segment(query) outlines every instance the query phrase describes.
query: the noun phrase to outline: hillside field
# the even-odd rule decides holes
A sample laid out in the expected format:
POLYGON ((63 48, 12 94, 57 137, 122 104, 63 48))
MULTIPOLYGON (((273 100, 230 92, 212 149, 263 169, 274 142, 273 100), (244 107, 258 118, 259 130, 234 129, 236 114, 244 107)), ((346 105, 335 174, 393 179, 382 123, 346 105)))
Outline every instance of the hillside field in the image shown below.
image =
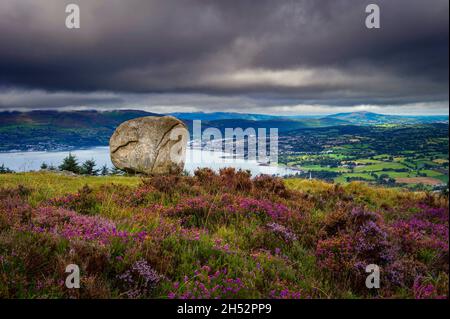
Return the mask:
POLYGON ((363 181, 370 184, 377 185, 408 188, 412 190, 435 190, 442 189, 448 182, 448 125, 440 123, 424 125, 401 125, 349 126, 309 129, 300 130, 286 133, 281 139, 280 162, 303 172, 301 176, 306 177, 311 173, 313 177, 342 184, 354 181, 363 181))
POLYGON ((376 187, 358 182, 349 183, 343 186, 315 180, 293 179, 284 180, 266 176, 251 178, 247 172, 224 169, 217 173, 203 168, 191 176, 130 177, 120 176, 68 176, 56 173, 17 173, 0 175, 0 298, 279 298, 283 299, 336 298, 446 298, 449 287, 448 195, 376 187), (81 289, 67 289, 64 284, 67 264, 77 264, 81 270, 81 289), (365 267, 369 264, 377 264, 382 272, 380 289, 367 289, 365 267))

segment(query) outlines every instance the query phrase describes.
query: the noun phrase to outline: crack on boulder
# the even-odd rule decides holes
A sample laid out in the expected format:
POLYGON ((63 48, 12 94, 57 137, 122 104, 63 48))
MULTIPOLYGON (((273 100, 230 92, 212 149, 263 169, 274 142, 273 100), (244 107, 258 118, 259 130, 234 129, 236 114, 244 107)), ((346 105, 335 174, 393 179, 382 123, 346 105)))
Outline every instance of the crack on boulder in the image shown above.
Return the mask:
POLYGON ((111 153, 115 153, 120 149, 125 147, 132 143, 138 143, 138 140, 131 140, 129 141, 124 144, 117 146, 113 151, 112 149, 111 153))
MULTIPOLYGON (((153 173, 153 170, 157 162, 159 155, 161 147, 161 144, 167 135, 169 133, 176 127, 180 125, 184 127, 183 125, 179 123, 176 123, 170 127, 163 135, 158 144, 156 147, 156 154, 154 158, 154 160, 152 164, 151 170, 153 173)), ((167 144, 167 143, 170 139, 169 138, 163 146, 167 144)))

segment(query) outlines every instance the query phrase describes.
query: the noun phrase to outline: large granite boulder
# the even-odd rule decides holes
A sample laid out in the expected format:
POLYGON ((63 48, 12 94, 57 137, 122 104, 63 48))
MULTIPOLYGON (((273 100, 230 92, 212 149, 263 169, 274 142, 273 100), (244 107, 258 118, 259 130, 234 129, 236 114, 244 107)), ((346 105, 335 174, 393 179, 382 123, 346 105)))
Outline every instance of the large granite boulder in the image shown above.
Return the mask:
POLYGON ((186 147, 189 136, 188 130, 185 124, 176 118, 171 116, 155 117, 157 116, 150 116, 133 119, 123 122, 115 131, 110 139, 110 152, 112 163, 118 168, 128 172, 150 174, 163 174, 178 173, 182 171, 184 167, 186 152, 186 147))

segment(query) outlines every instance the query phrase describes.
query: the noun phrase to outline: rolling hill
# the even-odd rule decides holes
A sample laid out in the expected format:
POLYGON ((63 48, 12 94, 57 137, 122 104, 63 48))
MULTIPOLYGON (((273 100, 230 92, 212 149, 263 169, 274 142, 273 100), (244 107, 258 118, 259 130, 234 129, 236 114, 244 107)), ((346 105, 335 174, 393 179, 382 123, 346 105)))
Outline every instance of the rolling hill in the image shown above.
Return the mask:
MULTIPOLYGON (((97 111, 93 110, 75 111, 55 111, 42 110, 26 112, 0 112, 0 152, 16 150, 24 151, 29 150, 43 151, 48 150, 66 150, 108 145, 109 139, 115 128, 121 123, 127 120, 144 116, 162 116, 159 114, 136 110, 97 111)), ((278 128, 279 132, 283 133, 306 128, 320 128, 347 125, 409 124, 431 123, 435 122, 448 123, 448 116, 423 116, 409 117, 385 115, 367 112, 342 113, 321 117, 285 116, 275 116, 271 115, 223 112, 209 113, 198 112, 196 113, 171 113, 184 121, 192 133, 192 126, 193 120, 198 119, 202 120, 202 129, 213 127, 225 132, 225 128, 267 128, 278 128)))
POLYGON ((350 123, 360 125, 387 124, 418 124, 429 123, 444 122, 448 122, 448 116, 443 115, 431 116, 408 116, 390 115, 374 113, 370 112, 363 111, 361 112, 339 113, 330 115, 325 118, 332 119, 338 119, 350 123))
POLYGON ((114 128, 121 123, 127 120, 144 116, 157 116, 159 114, 136 110, 120 110, 101 112, 93 110, 79 111, 39 111, 21 112, 0 112, 0 127, 16 125, 30 125, 43 126, 47 125, 56 127, 69 128, 84 128, 103 127, 114 128))
POLYGON ((269 120, 278 118, 280 117, 272 115, 256 114, 241 113, 225 112, 214 112, 210 113, 202 112, 198 112, 186 113, 181 112, 177 113, 170 113, 167 115, 171 115, 183 120, 200 120, 204 121, 227 120, 231 120, 235 119, 256 121, 263 120, 269 120))

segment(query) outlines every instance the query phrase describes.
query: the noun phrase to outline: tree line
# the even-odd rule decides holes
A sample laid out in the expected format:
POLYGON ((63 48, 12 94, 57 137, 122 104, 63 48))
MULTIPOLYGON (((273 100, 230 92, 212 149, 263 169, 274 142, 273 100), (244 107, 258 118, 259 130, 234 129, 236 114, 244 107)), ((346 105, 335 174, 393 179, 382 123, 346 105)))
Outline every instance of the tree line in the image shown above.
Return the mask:
MULTIPOLYGON (((105 165, 98 169, 95 160, 91 159, 87 160, 80 164, 78 160, 75 155, 69 153, 69 155, 63 159, 63 163, 57 167, 61 171, 67 171, 72 172, 76 174, 97 176, 98 175, 104 175, 102 176, 111 175, 118 175, 123 174, 123 171, 118 169, 114 167, 110 169, 105 165)), ((48 165, 44 162, 40 168, 43 170, 56 170, 56 168, 48 165)))
MULTIPOLYGON (((104 175, 102 176, 111 175, 121 175, 125 173, 125 172, 121 170, 114 167, 110 169, 105 165, 97 169, 97 164, 94 159, 87 160, 82 163, 80 163, 76 156, 70 153, 69 155, 63 159, 62 164, 57 167, 43 162, 40 167, 41 170, 60 171, 67 171, 82 175, 89 175, 93 176, 104 175)), ((0 167, 0 174, 13 173, 15 172, 2 164, 0 167)))

